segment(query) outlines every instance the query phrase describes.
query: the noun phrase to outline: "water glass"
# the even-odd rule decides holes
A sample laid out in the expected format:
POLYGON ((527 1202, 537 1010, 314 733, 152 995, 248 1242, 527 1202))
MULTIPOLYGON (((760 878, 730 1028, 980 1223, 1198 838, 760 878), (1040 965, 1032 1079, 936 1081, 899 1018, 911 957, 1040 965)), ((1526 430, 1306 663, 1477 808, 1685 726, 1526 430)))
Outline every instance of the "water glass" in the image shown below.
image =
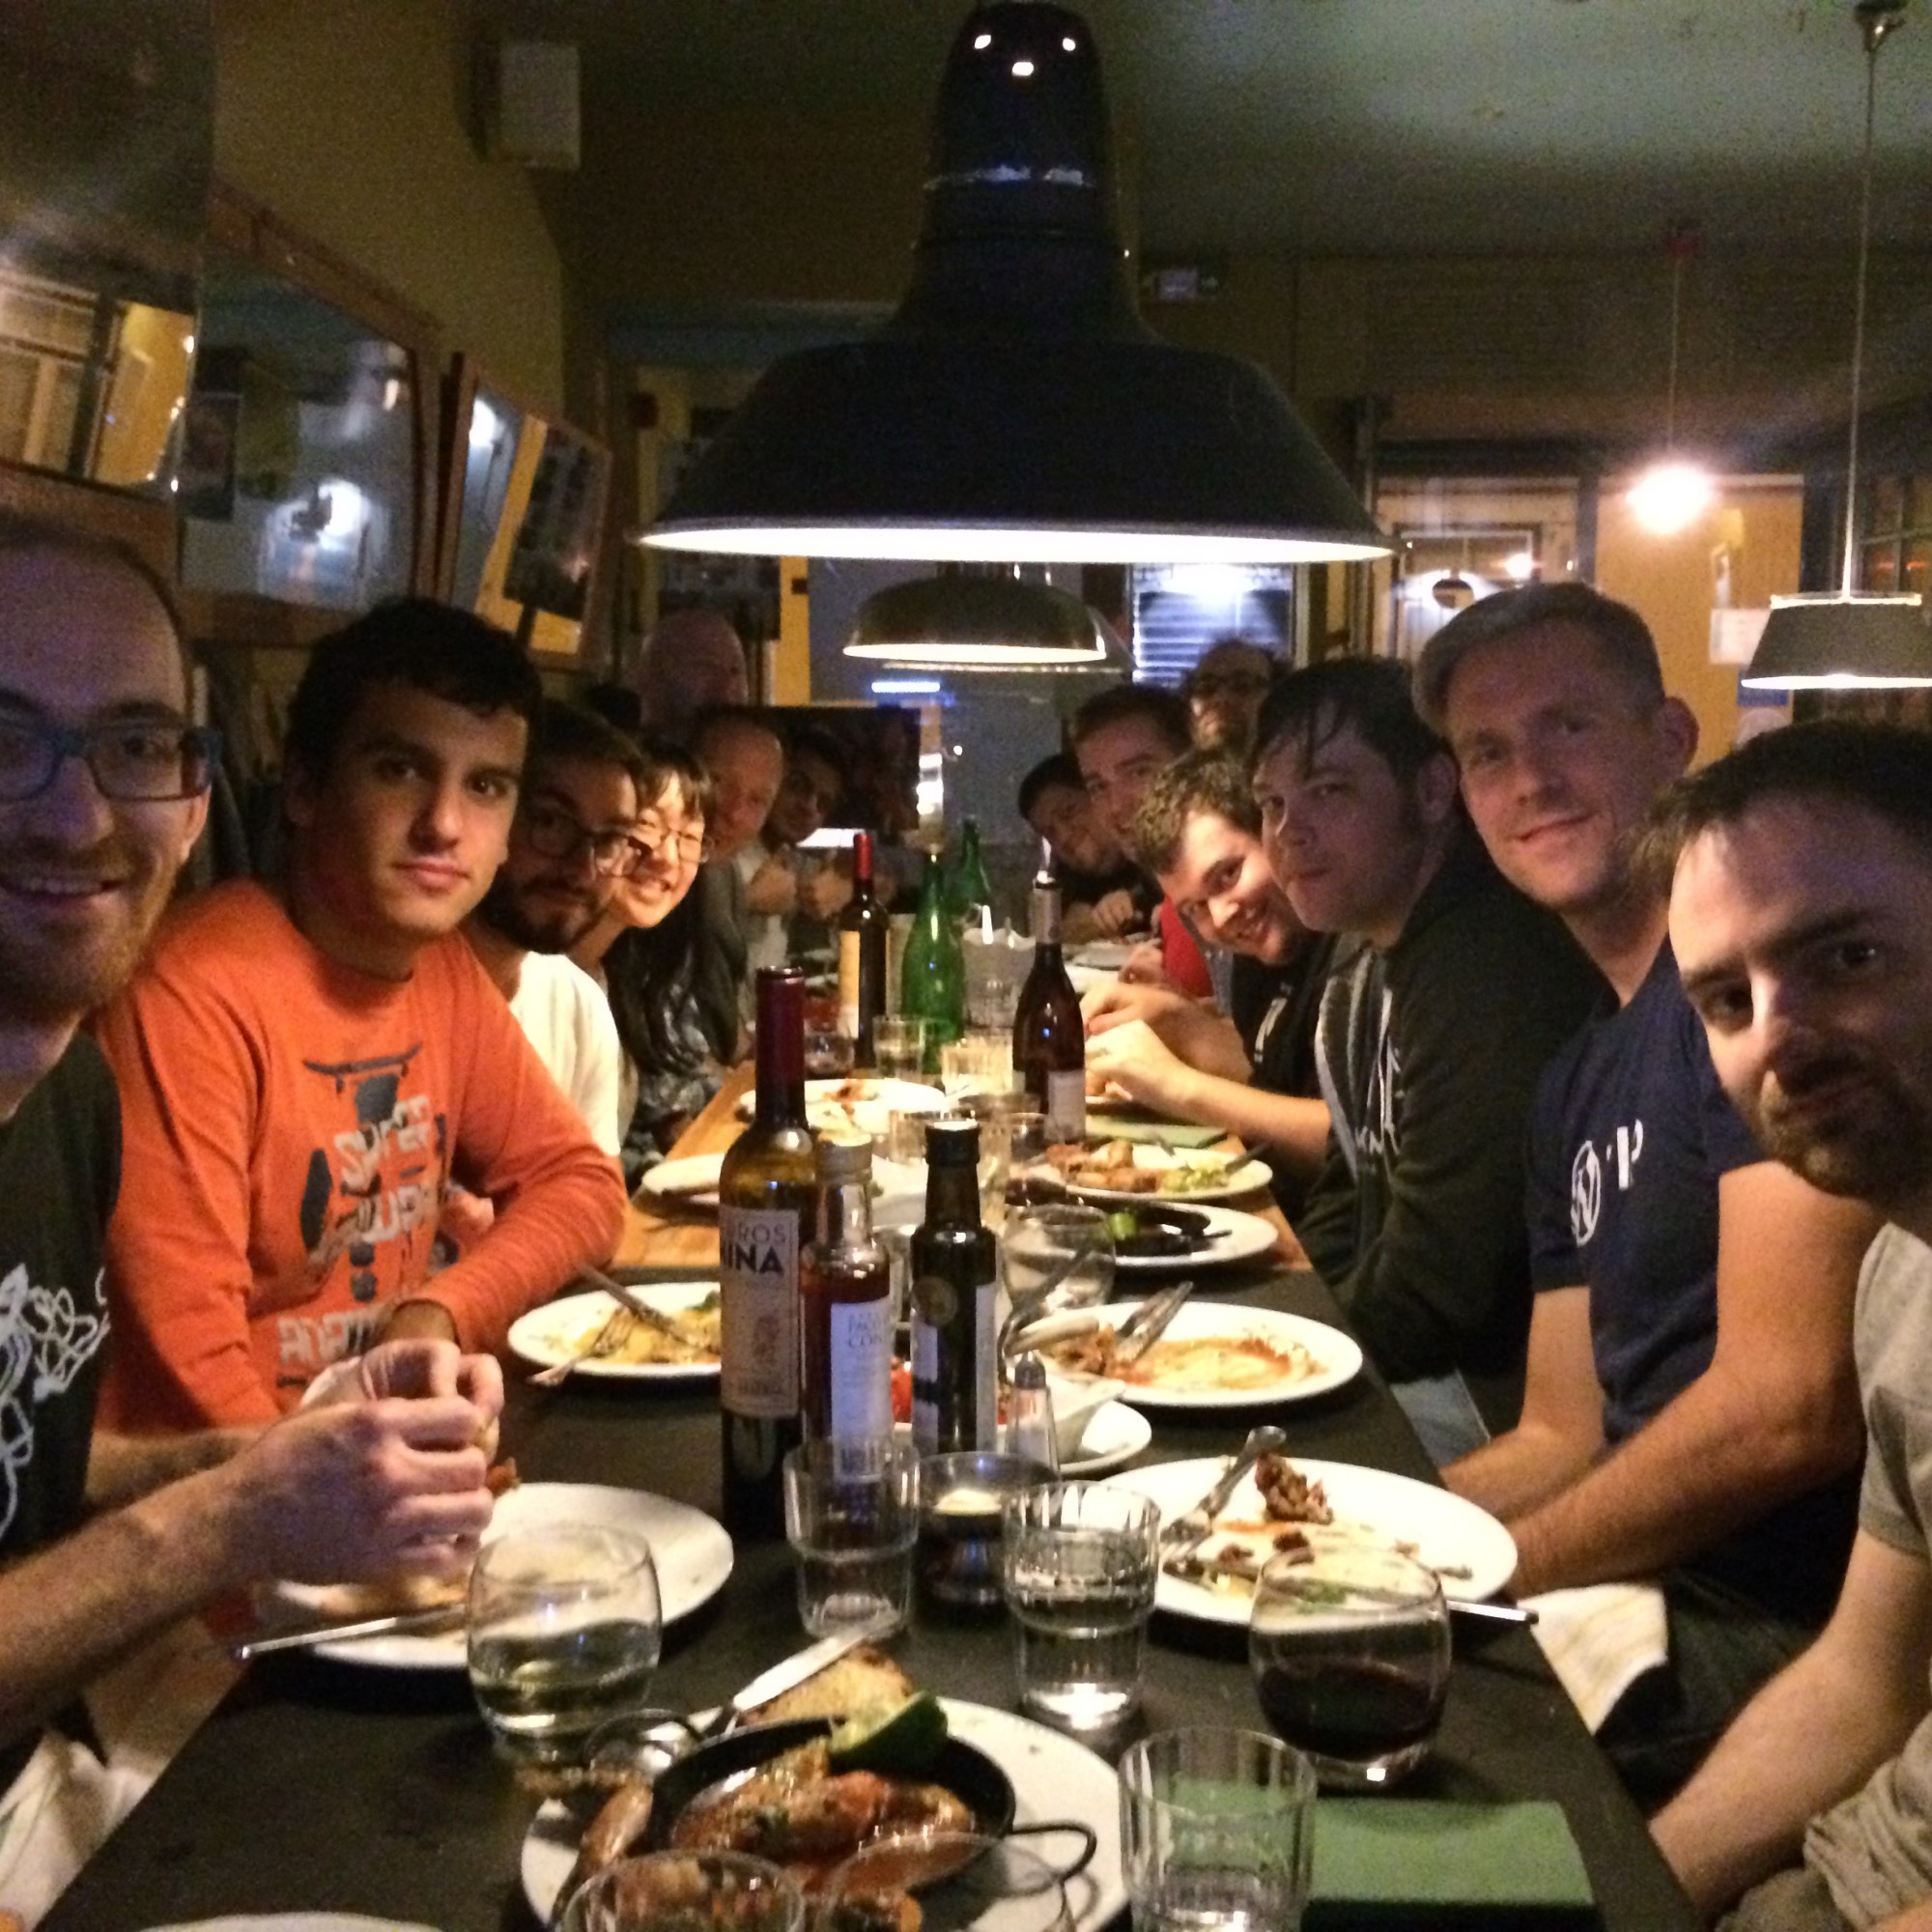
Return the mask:
POLYGON ((1104 1211, 1090 1204, 1064 1201, 1008 1209, 999 1244, 1002 1275, 1017 1324, 1045 1313, 1104 1303, 1112 1293, 1115 1276, 1115 1244, 1104 1211))
POLYGON ((1296 1932, 1307 1900, 1311 1875, 1316 1789, 1315 1775, 1302 1754, 1264 1734, 1239 1729, 1187 1728, 1156 1733, 1130 1746, 1120 1762, 1122 1862, 1135 1932, 1296 1932))
POLYGON ((1004 1932, 1073 1932, 1074 1920, 1064 1880, 1074 1873, 1055 1871, 1035 1852, 1010 1840, 974 1833, 926 1832, 884 1838, 859 1851, 830 1876, 818 1892, 821 1928, 899 1923, 894 1905, 900 1894, 945 1884, 944 1906, 930 1909, 925 1922, 956 1927, 982 1926, 1004 1932))
POLYGON ((1439 1580, 1428 1567, 1397 1549, 1346 1546, 1280 1555, 1265 1566, 1256 1587, 1248 1625, 1250 1662, 1263 1711, 1282 1737, 1308 1756, 1322 1785, 1344 1789, 1380 1789, 1409 1773, 1429 1755, 1439 1722, 1450 1672, 1452 1633, 1439 1580))
POLYGON ((883 1635, 904 1627, 909 1612, 914 1548, 918 1535, 918 1457, 909 1441, 886 1437, 810 1442, 791 1450, 784 1459, 783 1481, 786 1536, 796 1558, 798 1605, 804 1628, 816 1636, 864 1628, 883 1635))
POLYGON ((1002 1577, 1004 1598, 1014 1618, 1017 1672, 1023 1708, 1062 1728, 1078 1733, 1115 1730, 1138 1709, 1141 1699, 1146 1627, 1153 1606, 1158 1565, 1159 1508, 1143 1495, 1092 1483, 1046 1483, 1007 1498, 1003 1507, 1002 1577))
POLYGON ((469 1596, 468 1662, 470 1687, 501 1754, 523 1763, 565 1763, 577 1760, 590 1732, 641 1707, 661 1652, 662 1604, 650 1547, 641 1537, 612 1528, 566 1523, 511 1532, 484 1546, 472 1571, 469 1596))
POLYGON ((922 1078, 925 1052, 925 1019, 917 1016, 894 1015, 875 1018, 873 1029, 876 1070, 880 1076, 918 1081, 922 1078))
POLYGON ((940 1084, 949 1096, 957 1099, 985 1094, 1001 1094, 1013 1091, 1015 1080, 1012 1058, 1012 1037, 1009 1028, 972 1028, 958 1038, 942 1044, 939 1049, 940 1084))
POLYGON ((663 1851, 615 1861, 585 1881, 571 1897, 559 1922, 559 1932, 710 1932, 710 1928, 729 1926, 732 1932, 803 1932, 806 1901, 798 1885, 777 1865, 743 1853, 663 1851))

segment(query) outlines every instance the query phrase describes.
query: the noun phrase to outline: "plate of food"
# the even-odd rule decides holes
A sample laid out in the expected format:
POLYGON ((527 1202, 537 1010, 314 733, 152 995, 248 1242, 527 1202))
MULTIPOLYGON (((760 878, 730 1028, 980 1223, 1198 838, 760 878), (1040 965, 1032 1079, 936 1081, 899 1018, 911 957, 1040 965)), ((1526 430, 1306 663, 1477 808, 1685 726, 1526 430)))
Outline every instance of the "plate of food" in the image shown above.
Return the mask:
MULTIPOLYGON (((1246 1624, 1258 1569, 1268 1558, 1299 1548, 1370 1544, 1398 1548, 1435 1571, 1452 1594, 1481 1599, 1500 1591, 1516 1569, 1517 1549, 1505 1525, 1476 1505, 1435 1485, 1365 1466, 1299 1457, 1268 1456, 1242 1481, 1207 1539, 1175 1571, 1164 1567, 1157 1583, 1156 1607, 1209 1622, 1246 1624)), ((1197 1458, 1137 1469, 1106 1478, 1109 1485, 1133 1490, 1155 1500, 1165 1523, 1199 1504, 1227 1465, 1221 1458, 1197 1458)))
POLYGON ((1065 1144, 1048 1149, 1047 1157, 1069 1190, 1088 1199, 1132 1204, 1151 1198, 1166 1202, 1222 1202, 1268 1188, 1272 1178, 1266 1164, 1244 1152, 1211 1149, 1183 1151, 1116 1140, 1091 1148, 1081 1144, 1065 1144))
POLYGON ((601 1350, 578 1363, 574 1373, 592 1378, 638 1380, 685 1380, 718 1376, 720 1357, 720 1287, 716 1281, 641 1284, 635 1290, 640 1301, 663 1319, 655 1324, 623 1308, 608 1293, 596 1290, 560 1297, 519 1318, 508 1332, 509 1347, 522 1359, 541 1369, 558 1365, 597 1341, 601 1350))
MULTIPOLYGON (((844 1078, 810 1080, 806 1083, 807 1121, 815 1132, 856 1131, 877 1139, 886 1134, 893 1113, 940 1113, 948 1111, 952 1103, 938 1087, 891 1077, 854 1076, 844 1078)), ((738 1116, 749 1121, 755 1109, 755 1094, 750 1089, 735 1103, 738 1116)))
POLYGON ((716 1211, 719 1204, 718 1190, 724 1157, 722 1152, 662 1160, 644 1172, 639 1190, 658 1208, 687 1207, 716 1211))
POLYGON ((1274 1256, 1278 1242, 1278 1229, 1260 1216, 1214 1205, 1197 1207, 1157 1199, 1142 1198, 1111 1208, 1107 1215, 1118 1268, 1140 1272, 1217 1267, 1274 1256))
MULTIPOLYGON (((729 1734, 659 1776, 642 1840, 626 1850, 711 1841, 751 1842, 793 1872, 808 1889, 869 1838, 893 1831, 875 1812, 881 1784, 889 1810, 951 1817, 962 1812, 976 1829, 1017 1833, 1059 1871, 1081 1860, 1091 1833, 1093 1853, 1065 1884, 1075 1932, 1095 1932, 1126 1908, 1120 1846, 1118 1779, 1106 1763, 1083 1746, 1026 1719, 976 1704, 943 1699, 948 1736, 929 1763, 913 1772, 856 1775, 867 1780, 867 1805, 852 1804, 826 1761, 823 1719, 783 1719, 729 1734), (810 1822, 794 1844, 793 1818, 810 1822), (1050 1823, 1065 1829, 1032 1833, 1050 1823), (833 1820, 842 1835, 827 1836, 833 1820)), ((584 1804, 553 1800, 541 1806, 524 1841, 521 1871, 526 1897, 541 1922, 549 1923, 559 1892, 575 1869, 585 1827, 584 1804)), ((930 1895, 935 1921, 945 1923, 943 1882, 930 1895)), ((983 1932, 1001 1932, 999 1908, 978 1921, 983 1932)))
POLYGON ((1113 1336, 1138 1304, 1122 1301, 1092 1311, 1098 1324, 1088 1332, 1047 1344, 1041 1351, 1050 1368, 1065 1376, 1098 1375, 1123 1381, 1122 1399, 1144 1408, 1211 1408, 1272 1405, 1312 1399, 1349 1382, 1361 1369, 1361 1348, 1345 1332, 1302 1316, 1236 1305, 1191 1302, 1180 1308, 1158 1342, 1125 1368, 1117 1361, 1113 1336))
MULTIPOLYGON (((519 1529, 572 1523, 622 1529, 643 1536, 652 1549, 666 1625, 692 1613, 721 1590, 732 1571, 733 1551, 729 1537, 714 1519, 698 1510, 648 1492, 608 1486, 536 1482, 511 1488, 498 1496, 484 1542, 519 1529)), ((388 1584, 312 1585, 282 1581, 264 1586, 256 1595, 256 1611, 267 1625, 311 1625, 463 1602, 468 1580, 447 1584, 407 1577, 388 1584)), ((460 1628, 427 1634, 393 1634, 315 1645, 313 1654, 335 1661, 380 1668, 463 1670, 466 1665, 466 1633, 460 1628)))

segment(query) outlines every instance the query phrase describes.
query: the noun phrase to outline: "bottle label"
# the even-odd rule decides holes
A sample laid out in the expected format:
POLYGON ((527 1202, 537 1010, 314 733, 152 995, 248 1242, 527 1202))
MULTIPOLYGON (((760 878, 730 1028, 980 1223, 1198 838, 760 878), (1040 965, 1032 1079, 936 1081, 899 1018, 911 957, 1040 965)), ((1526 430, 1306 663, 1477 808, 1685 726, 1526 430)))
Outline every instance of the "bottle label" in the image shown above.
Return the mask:
POLYGON ((839 1031, 855 1042, 859 1038, 861 1023, 861 936, 857 931, 841 931, 838 936, 838 1007, 839 1031))
POLYGON ((742 1416, 780 1419, 797 1414, 800 1398, 799 1222, 795 1211, 766 1212, 721 1207, 721 1400, 724 1409, 742 1416))
POLYGON ((893 1327, 890 1296, 868 1301, 832 1304, 830 1324, 831 1363, 830 1436, 836 1440, 883 1437, 892 1435, 891 1379, 893 1327))
POLYGON ((914 1284, 913 1370, 914 1390, 913 1432, 915 1444, 922 1454, 997 1448, 996 1321, 996 1284, 990 1280, 971 1290, 970 1334, 960 1333, 960 1296, 952 1283, 929 1275, 914 1284), (963 1347, 971 1350, 970 1377, 961 1378, 952 1352, 963 1347))
POLYGON ((1086 1093, 1084 1069, 1047 1071, 1043 1112, 1046 1117, 1046 1131, 1053 1144, 1076 1143, 1084 1140, 1086 1129, 1085 1100, 1086 1093))

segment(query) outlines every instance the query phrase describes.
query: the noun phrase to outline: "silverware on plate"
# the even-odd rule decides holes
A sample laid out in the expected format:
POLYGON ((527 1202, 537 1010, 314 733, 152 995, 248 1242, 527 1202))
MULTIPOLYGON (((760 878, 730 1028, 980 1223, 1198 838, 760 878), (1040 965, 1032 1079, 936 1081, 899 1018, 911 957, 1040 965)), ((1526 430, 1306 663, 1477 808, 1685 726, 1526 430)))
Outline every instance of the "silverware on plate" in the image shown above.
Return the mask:
POLYGON ((230 1645, 230 1655, 238 1662, 247 1662, 259 1656, 313 1647, 318 1644, 356 1640, 388 1634, 427 1637, 462 1628, 467 1618, 467 1603, 460 1601, 432 1607, 310 1626, 247 1637, 230 1645))
POLYGON ((1117 1329, 1115 1359, 1118 1366, 1132 1366, 1159 1340, 1193 1292, 1193 1279, 1187 1279, 1146 1298, 1117 1329))
POLYGON ((1224 1508, 1241 1480, 1264 1455, 1281 1452, 1287 1440, 1284 1431, 1271 1425, 1255 1427, 1221 1476, 1197 1505, 1162 1527, 1158 1539, 1159 1559, 1164 1567, 1187 1556, 1212 1533, 1215 1516, 1224 1508))

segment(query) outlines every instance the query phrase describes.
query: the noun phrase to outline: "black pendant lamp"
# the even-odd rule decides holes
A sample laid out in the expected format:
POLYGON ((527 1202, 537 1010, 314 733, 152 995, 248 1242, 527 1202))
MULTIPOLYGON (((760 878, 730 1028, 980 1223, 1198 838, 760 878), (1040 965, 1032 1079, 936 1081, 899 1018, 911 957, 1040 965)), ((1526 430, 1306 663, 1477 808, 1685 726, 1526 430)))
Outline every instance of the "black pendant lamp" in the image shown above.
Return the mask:
POLYGON ((1869 248, 1876 68, 1878 51, 1889 35, 1904 22, 1902 0, 1862 0, 1854 10, 1863 36, 1867 67, 1856 298, 1851 367, 1850 419, 1841 584, 1838 592, 1774 596, 1770 614, 1743 684, 1753 688, 1782 690, 1902 688, 1932 685, 1932 634, 1918 595, 1886 596, 1855 591, 1859 429, 1869 248))
POLYGON ((1108 124, 1097 51, 1084 19, 1048 0, 1002 0, 976 8, 956 36, 942 81, 912 282, 893 319, 863 341, 793 353, 772 365, 642 536, 661 548, 788 555, 1023 562, 1285 562, 1373 556, 1390 548, 1346 480, 1269 377, 1247 361, 1162 343, 1138 318, 1113 216, 1108 124))

